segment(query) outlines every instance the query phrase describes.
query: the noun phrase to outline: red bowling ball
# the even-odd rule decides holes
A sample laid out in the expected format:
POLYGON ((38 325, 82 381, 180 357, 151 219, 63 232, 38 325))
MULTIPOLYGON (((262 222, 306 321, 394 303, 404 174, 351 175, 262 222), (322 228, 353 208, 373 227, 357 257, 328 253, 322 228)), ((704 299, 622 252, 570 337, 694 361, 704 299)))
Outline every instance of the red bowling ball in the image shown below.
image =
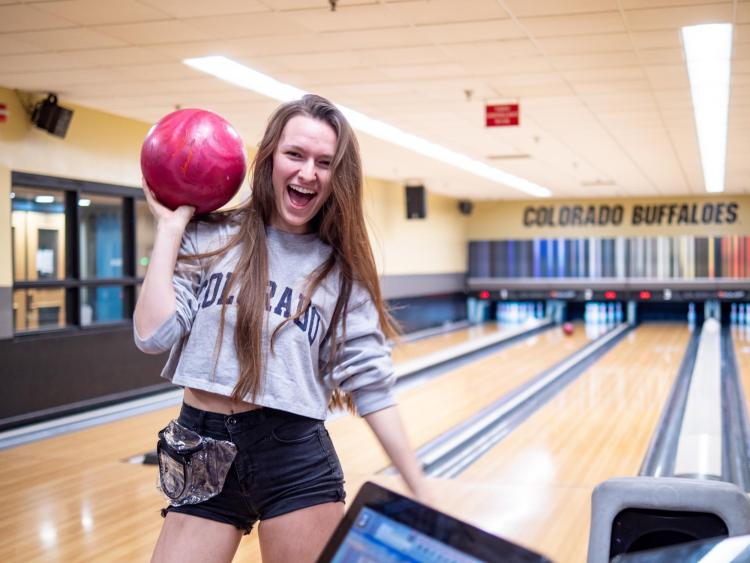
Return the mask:
POLYGON ((141 150, 141 167, 144 179, 161 203, 172 210, 182 205, 194 206, 198 215, 216 210, 226 204, 238 191, 247 173, 247 158, 243 141, 235 129, 222 117, 209 111, 198 109, 181 109, 165 116, 149 130, 141 150))
POLYGON ((565 335, 569 336, 573 334, 574 332, 574 326, 573 324, 569 322, 565 322, 562 326, 562 330, 565 335))

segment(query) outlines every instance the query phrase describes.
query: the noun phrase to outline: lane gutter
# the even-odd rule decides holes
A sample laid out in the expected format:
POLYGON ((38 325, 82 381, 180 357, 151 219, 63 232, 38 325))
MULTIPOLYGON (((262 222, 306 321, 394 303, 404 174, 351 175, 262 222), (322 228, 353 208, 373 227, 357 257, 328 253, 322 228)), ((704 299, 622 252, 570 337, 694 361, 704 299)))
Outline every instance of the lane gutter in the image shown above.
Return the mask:
MULTIPOLYGON (((542 372, 528 382, 502 397, 467 420, 418 449, 416 453, 424 468, 426 474, 431 477, 454 477, 458 475, 499 442, 516 427, 550 400, 560 391, 573 381, 610 349, 632 329, 631 325, 622 323, 583 348, 575 352, 554 366, 542 372)), ((381 473, 394 474, 394 467, 387 467, 381 473)))

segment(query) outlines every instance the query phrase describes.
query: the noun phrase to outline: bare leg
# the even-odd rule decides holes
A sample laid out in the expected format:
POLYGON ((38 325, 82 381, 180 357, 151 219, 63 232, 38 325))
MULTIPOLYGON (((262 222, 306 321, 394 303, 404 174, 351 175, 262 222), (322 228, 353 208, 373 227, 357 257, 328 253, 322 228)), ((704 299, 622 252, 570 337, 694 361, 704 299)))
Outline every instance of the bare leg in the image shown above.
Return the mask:
POLYGON ((292 561, 296 563, 314 562, 317 558, 344 514, 344 502, 331 502, 302 509, 276 517, 261 521, 259 525, 259 538, 263 563, 284 563, 292 561))
POLYGON ((173 512, 169 512, 165 519, 152 556, 152 563, 178 562, 183 563, 220 563, 231 562, 240 542, 242 532, 230 524, 226 524, 203 518, 173 512))

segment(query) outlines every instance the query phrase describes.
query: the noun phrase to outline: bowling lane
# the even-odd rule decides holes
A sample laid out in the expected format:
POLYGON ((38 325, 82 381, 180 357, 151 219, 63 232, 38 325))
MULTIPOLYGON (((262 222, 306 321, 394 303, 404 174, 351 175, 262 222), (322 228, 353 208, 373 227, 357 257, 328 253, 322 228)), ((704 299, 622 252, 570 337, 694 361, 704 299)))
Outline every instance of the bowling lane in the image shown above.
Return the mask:
MULTIPOLYGON (((414 447, 420 446, 457 425, 488 405, 587 344, 590 340, 580 324, 572 336, 566 336, 557 328, 535 334, 492 355, 476 361, 426 383, 405 391, 399 395, 399 403, 410 440, 414 447)), ((366 473, 377 471, 388 464, 388 460, 362 419, 357 417, 345 417, 329 422, 328 428, 341 458, 345 472, 366 473)))
POLYGON ((464 483, 506 486, 513 484, 526 492, 523 499, 505 515, 499 510, 495 518, 487 515, 487 521, 496 523, 492 530, 543 552, 559 561, 585 561, 590 515, 590 492, 596 484, 614 476, 633 476, 637 474, 689 341, 690 333, 686 325, 661 324, 639 326, 549 403, 527 420, 458 478, 464 483), (558 510, 557 519, 549 519, 549 510, 558 510))
POLYGON ((496 322, 490 322, 480 325, 475 325, 465 328, 444 333, 410 342, 402 342, 396 345, 392 352, 393 361, 397 364, 403 362, 409 361, 440 351, 450 347, 468 343, 476 339, 493 335, 505 330, 504 326, 496 322))
POLYGON ((736 325, 732 327, 731 331, 739 375, 745 400, 746 407, 750 410, 750 325, 736 325))
MULTIPOLYGON (((153 450, 157 431, 179 412, 179 404, 171 407, 13 448, 0 452, 0 465, 3 469, 0 493, 6 507, 5 516, 0 517, 0 561, 41 560, 141 561, 149 558, 161 525, 160 509, 164 503, 155 486, 157 475, 155 466, 132 465, 124 462, 127 458, 153 450)), ((353 484, 346 486, 352 496, 358 484, 370 473, 387 463, 359 418, 347 416, 331 423, 337 427, 336 434, 342 459, 347 467, 355 464, 362 451, 375 452, 375 461, 366 457, 358 466, 366 468, 362 478, 352 475, 353 484), (366 437, 361 446, 357 443, 357 431, 366 437), (353 437, 347 437, 347 425, 354 429, 353 437)), ((577 342, 572 339, 562 339, 559 334, 536 335, 533 339, 520 342, 505 350, 504 358, 512 354, 512 349, 526 359, 541 355, 542 346, 557 347, 561 340, 571 352, 577 342)), ((238 561, 260 561, 256 533, 243 539, 238 561)), ((435 409, 429 409, 428 417, 440 418, 440 402, 435 409)), ((416 387, 408 393, 414 397, 419 394, 416 387)), ((461 385, 471 388, 469 379, 461 385)), ((468 415, 475 411, 467 407, 468 415)))

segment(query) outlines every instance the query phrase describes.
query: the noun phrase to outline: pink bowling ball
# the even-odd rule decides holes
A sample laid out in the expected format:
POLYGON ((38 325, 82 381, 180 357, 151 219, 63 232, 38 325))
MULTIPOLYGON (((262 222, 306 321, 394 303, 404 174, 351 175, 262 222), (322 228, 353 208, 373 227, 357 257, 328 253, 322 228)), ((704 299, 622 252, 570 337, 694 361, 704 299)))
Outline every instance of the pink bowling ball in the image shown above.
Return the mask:
POLYGON ((204 214, 215 210, 226 204, 238 191, 247 174, 247 159, 243 141, 235 129, 222 117, 212 112, 199 109, 181 109, 167 115, 149 130, 142 147, 140 158, 143 177, 160 202, 172 210, 181 205, 195 206, 197 214, 204 214))

